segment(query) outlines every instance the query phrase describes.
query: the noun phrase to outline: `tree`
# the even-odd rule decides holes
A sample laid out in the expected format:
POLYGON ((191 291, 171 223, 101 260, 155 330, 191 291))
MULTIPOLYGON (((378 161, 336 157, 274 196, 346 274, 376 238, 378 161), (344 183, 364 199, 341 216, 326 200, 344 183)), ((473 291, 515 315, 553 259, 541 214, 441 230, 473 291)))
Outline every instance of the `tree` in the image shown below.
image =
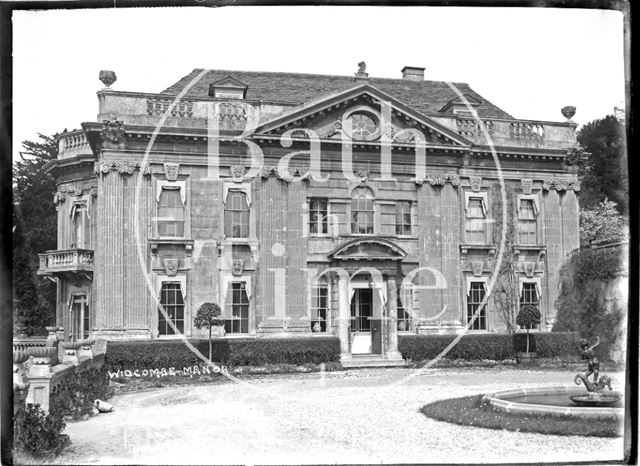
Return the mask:
POLYGON ((37 275, 38 263, 38 254, 56 247, 57 216, 52 200, 56 188, 53 178, 45 173, 43 168, 46 163, 56 158, 58 154, 57 134, 52 136, 38 134, 39 141, 24 141, 19 160, 13 165, 13 191, 14 195, 13 228, 13 298, 15 323, 24 327, 24 331, 29 335, 45 333, 44 327, 55 323, 56 286, 52 282, 37 275))
POLYGON ((616 241, 624 239, 628 230, 628 226, 623 216, 619 213, 615 202, 605 199, 605 201, 601 202, 593 209, 582 209, 580 215, 580 234, 581 242, 588 246, 593 241, 616 241))
POLYGON ((203 303, 198 310, 193 324, 199 329, 208 328, 209 332, 209 361, 211 361, 212 355, 212 342, 211 337, 212 327, 223 325, 224 322, 221 318, 221 310, 218 304, 214 303, 203 303))
POLYGON ((529 353, 530 344, 529 339, 529 330, 536 327, 540 323, 541 319, 541 314, 537 306, 528 304, 521 307, 516 319, 516 322, 521 328, 525 328, 527 332, 527 339, 526 352, 529 353))
POLYGON ((595 120, 584 125, 577 133, 577 139, 580 144, 590 155, 587 161, 579 166, 579 175, 582 181, 580 197, 581 207, 588 209, 597 208, 598 204, 608 199, 613 200, 617 204, 619 212, 625 216, 628 212, 628 180, 625 125, 616 119, 612 114, 602 119, 595 120))

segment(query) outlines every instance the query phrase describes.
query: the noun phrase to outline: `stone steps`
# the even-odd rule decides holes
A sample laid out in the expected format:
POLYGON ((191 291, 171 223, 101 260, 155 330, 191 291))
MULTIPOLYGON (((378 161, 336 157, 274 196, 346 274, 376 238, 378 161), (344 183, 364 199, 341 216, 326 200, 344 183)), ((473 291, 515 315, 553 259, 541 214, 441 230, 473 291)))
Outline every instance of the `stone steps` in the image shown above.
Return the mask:
POLYGON ((357 368, 380 367, 401 367, 406 365, 405 361, 401 358, 388 359, 376 354, 358 354, 354 355, 353 354, 351 359, 341 361, 341 365, 345 368, 357 368))

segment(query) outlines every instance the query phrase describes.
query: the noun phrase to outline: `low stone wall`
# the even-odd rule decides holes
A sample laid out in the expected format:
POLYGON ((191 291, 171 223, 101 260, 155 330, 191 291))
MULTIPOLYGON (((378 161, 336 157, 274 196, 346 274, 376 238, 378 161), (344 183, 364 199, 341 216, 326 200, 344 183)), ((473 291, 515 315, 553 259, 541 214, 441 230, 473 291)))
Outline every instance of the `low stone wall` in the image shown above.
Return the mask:
POLYGON ((86 340, 75 342, 67 342, 59 340, 57 332, 53 331, 45 346, 30 346, 25 350, 14 350, 13 357, 14 414, 23 403, 34 404, 39 404, 45 412, 49 412, 51 401, 51 396, 56 386, 84 371, 92 369, 101 369, 104 365, 107 346, 107 340, 86 340))

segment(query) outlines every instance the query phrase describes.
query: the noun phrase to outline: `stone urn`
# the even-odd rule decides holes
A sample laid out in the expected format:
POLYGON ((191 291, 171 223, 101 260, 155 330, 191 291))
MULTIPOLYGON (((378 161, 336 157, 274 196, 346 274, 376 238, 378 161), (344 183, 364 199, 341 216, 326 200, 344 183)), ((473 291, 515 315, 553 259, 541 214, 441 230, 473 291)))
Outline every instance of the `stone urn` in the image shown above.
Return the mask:
POLYGON ((319 322, 315 322, 312 328, 312 331, 317 333, 320 332, 321 332, 321 326, 319 322))
POLYGON ((569 121, 571 121, 572 117, 575 115, 576 111, 576 107, 574 106, 566 106, 561 109, 562 116, 563 115, 569 121))
POLYGON ((89 339, 81 340, 77 342, 81 345, 78 352, 78 360, 80 361, 86 359, 93 359, 93 352, 92 347, 95 342, 95 339, 91 338, 89 339))
POLYGON ((62 363, 70 364, 78 364, 78 353, 82 345, 82 341, 64 341, 66 342, 61 342, 61 346, 64 350, 62 363))
POLYGON ((26 383, 26 376, 25 371, 24 364, 31 356, 28 351, 23 350, 13 351, 13 384, 22 384, 26 383))
POLYGON ((107 89, 109 89, 112 84, 117 80, 117 77, 114 71, 108 70, 101 70, 99 74, 99 77, 100 81, 104 84, 107 89))
POLYGON ((45 347, 39 346, 37 347, 32 347, 28 348, 28 352, 30 355, 32 364, 29 369, 29 375, 39 376, 43 375, 47 375, 51 373, 51 366, 57 364, 57 349, 54 347, 45 347))

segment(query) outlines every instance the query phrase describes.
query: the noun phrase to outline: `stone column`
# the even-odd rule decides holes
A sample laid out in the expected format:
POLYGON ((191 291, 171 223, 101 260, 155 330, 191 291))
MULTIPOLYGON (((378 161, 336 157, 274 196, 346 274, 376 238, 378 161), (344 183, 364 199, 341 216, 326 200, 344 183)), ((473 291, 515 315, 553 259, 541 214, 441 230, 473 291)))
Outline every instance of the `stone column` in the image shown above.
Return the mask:
POLYGON ((342 277, 338 277, 339 304, 338 327, 338 336, 340 341, 341 353, 341 361, 348 361, 352 359, 349 342, 349 330, 350 312, 348 286, 348 282, 342 277))
POLYGON ((386 322, 387 326, 387 338, 388 344, 386 352, 386 359, 401 359, 401 356, 398 350, 397 315, 397 289, 395 277, 390 276, 387 280, 387 303, 388 309, 386 322))

